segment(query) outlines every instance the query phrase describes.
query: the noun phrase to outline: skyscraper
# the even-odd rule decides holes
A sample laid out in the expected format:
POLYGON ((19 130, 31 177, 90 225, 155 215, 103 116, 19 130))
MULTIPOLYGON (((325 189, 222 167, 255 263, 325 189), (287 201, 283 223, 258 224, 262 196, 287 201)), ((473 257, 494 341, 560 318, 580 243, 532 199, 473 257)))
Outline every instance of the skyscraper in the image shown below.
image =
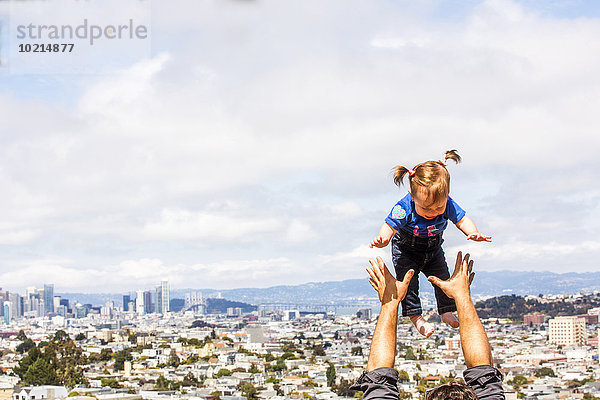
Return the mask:
POLYGON ((141 289, 136 292, 137 293, 136 300, 136 312, 141 315, 145 315, 144 298, 144 293, 141 289))
POLYGON ((152 292, 150 291, 145 291, 144 294, 144 310, 146 314, 151 313, 153 312, 152 301, 152 292))
POLYGON ((44 299, 45 313, 53 313, 54 311, 54 285, 52 284, 44 284, 44 299))
POLYGON ((129 294, 125 295, 123 295, 123 311, 129 311, 129 303, 131 302, 131 298, 129 294))
POLYGON ((155 312, 157 313, 164 314, 170 311, 170 297, 168 281, 166 280, 161 281, 161 285, 156 287, 156 305, 155 312))

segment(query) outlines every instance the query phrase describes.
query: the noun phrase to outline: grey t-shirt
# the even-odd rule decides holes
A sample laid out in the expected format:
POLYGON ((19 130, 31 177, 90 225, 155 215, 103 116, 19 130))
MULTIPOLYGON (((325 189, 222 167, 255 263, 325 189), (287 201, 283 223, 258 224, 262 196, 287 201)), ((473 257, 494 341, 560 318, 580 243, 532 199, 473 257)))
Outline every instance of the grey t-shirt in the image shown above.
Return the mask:
MULTIPOLYGON (((399 400, 399 394, 397 385, 398 377, 398 371, 392 368, 384 367, 368 371, 364 371, 357 381, 351 387, 352 390, 359 390, 363 392, 363 400, 380 399, 399 400)), ((484 400, 504 400, 505 398, 502 386, 503 377, 501 373, 494 367, 487 365, 482 365, 466 369, 463 374, 466 384, 472 388, 476 393, 479 399, 484 400)))

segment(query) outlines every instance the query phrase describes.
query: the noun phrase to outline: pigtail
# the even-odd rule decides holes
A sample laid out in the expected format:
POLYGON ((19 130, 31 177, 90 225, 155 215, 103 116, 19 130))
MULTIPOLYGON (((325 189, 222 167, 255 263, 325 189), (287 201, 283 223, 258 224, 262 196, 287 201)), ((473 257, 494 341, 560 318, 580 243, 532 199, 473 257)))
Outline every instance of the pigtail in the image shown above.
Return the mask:
POLYGON ((403 179, 405 175, 409 173, 409 171, 406 167, 402 166, 397 166, 392 169, 392 170, 394 174, 394 182, 397 186, 401 186, 403 183, 403 179))
POLYGON ((449 159, 453 160, 457 164, 461 162, 461 160, 462 160, 460 156, 457 152, 457 150, 449 150, 445 152, 444 161, 446 161, 449 159))

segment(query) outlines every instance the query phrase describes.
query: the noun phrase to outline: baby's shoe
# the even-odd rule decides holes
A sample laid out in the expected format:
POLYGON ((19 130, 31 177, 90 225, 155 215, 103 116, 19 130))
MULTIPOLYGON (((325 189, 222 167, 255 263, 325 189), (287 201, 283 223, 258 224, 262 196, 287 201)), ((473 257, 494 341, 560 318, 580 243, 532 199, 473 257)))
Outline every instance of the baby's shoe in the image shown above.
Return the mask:
POLYGON ((410 316, 410 319, 413 324, 419 333, 426 337, 428 337, 432 335, 434 331, 434 326, 431 324, 425 321, 421 314, 416 316, 410 316))
POLYGON ((441 320, 445 323, 453 328, 458 328, 459 326, 459 322, 452 312, 446 312, 441 315, 441 320))

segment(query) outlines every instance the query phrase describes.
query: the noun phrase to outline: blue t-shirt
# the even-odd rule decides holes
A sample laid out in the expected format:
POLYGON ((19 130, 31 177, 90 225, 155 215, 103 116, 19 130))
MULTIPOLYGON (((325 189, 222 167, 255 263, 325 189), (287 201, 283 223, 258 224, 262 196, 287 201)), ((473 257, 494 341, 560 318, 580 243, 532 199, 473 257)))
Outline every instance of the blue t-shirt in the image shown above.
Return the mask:
POLYGON ((395 205, 385 220, 388 225, 397 231, 401 229, 419 237, 435 236, 442 233, 446 228, 449 220, 456 224, 459 221, 464 217, 465 211, 455 202, 449 196, 444 213, 432 219, 426 219, 416 213, 415 209, 415 205, 409 193, 395 205))

